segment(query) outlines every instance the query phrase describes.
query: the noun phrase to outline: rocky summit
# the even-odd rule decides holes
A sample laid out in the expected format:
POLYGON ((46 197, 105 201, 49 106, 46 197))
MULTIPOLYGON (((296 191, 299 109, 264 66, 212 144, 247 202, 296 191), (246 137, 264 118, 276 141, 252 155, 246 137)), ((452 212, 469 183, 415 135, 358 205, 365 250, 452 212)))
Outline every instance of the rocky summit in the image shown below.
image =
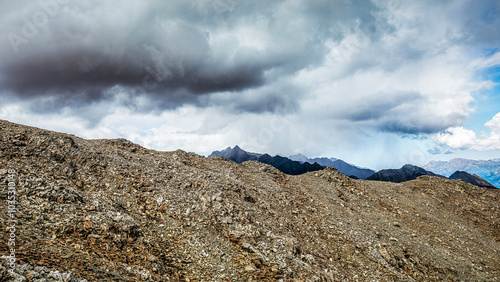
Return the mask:
POLYGON ((220 157, 208 158, 184 151, 162 152, 147 149, 123 139, 105 140, 86 140, 70 135, 0 121, 0 180, 1 186, 0 217, 4 231, 0 233, 1 281, 449 281, 498 281, 500 276, 500 190, 480 188, 461 181, 425 175, 411 181, 395 183, 351 179, 331 168, 295 176, 284 174, 271 166, 254 161, 239 164, 220 157), (12 194, 15 189, 15 203, 8 202, 12 194), (10 212, 13 203, 17 212, 10 212))

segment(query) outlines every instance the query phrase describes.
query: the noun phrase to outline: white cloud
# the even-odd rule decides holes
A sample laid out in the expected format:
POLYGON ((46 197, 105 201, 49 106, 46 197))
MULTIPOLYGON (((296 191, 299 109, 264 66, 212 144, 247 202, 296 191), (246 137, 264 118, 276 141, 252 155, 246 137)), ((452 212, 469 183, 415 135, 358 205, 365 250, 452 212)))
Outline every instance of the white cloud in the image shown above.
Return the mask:
POLYGON ((494 150, 500 150, 500 112, 484 125, 491 131, 489 133, 483 132, 479 138, 474 131, 466 129, 463 127, 453 127, 448 129, 443 133, 439 133, 436 138, 439 143, 446 145, 454 149, 469 149, 481 151, 494 150))
POLYGON ((451 127, 443 133, 440 133, 436 136, 439 143, 448 145, 450 147, 456 149, 465 149, 469 148, 477 143, 478 139, 474 131, 466 129, 462 127, 451 127))
POLYGON ((484 125, 488 128, 493 132, 500 133, 500 113, 499 113, 493 117, 492 120, 489 121, 484 125))

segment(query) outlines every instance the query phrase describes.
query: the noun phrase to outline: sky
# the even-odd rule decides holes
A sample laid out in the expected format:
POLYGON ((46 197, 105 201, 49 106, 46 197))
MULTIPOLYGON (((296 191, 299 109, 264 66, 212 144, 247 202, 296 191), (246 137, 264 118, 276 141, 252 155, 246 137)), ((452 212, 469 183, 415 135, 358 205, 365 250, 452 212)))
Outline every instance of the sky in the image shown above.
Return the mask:
POLYGON ((422 165, 432 160, 447 160, 458 157, 477 159, 500 158, 500 1, 446 0, 435 1, 359 0, 355 1, 339 0, 238 1, 234 0, 126 0, 86 1, 66 0, 14 1, 0 0, 0 119, 72 134, 85 138, 126 138, 148 148, 167 151, 180 149, 206 155, 213 151, 236 145, 248 151, 285 155, 302 153, 310 157, 322 156, 339 158, 357 165, 374 169, 395 168, 407 163, 422 165))

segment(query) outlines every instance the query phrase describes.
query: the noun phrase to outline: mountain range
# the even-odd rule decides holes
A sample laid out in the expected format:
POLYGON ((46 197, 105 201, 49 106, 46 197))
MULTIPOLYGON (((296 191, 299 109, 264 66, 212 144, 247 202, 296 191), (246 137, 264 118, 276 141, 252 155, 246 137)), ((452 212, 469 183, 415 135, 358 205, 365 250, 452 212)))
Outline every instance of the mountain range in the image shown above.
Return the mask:
POLYGON ((222 157, 229 159, 237 163, 254 160, 262 163, 270 165, 283 172, 292 175, 297 175, 312 171, 315 171, 324 169, 324 166, 320 165, 317 163, 302 163, 298 161, 294 161, 288 158, 280 156, 271 156, 268 154, 262 154, 246 152, 237 145, 233 148, 229 147, 221 151, 214 151, 209 157, 213 156, 222 157))
MULTIPOLYGON (((414 180, 421 176, 433 176, 443 178, 448 178, 417 166, 407 164, 399 169, 387 169, 381 170, 367 178, 366 180, 383 181, 389 182, 398 183, 414 180)), ((495 189, 496 187, 478 175, 469 173, 464 171, 455 171, 448 179, 455 180, 462 180, 473 185, 486 188, 495 189)))
POLYGON ((323 166, 328 167, 334 167, 340 172, 348 176, 356 178, 365 179, 372 175, 376 171, 366 168, 361 168, 354 165, 348 163, 340 159, 323 157, 319 158, 308 158, 302 154, 297 154, 295 155, 289 156, 290 159, 301 162, 307 162, 312 164, 317 163, 323 166))
POLYGON ((237 163, 241 163, 245 161, 254 160, 258 160, 259 157, 263 155, 263 154, 254 153, 248 152, 242 149, 237 145, 234 148, 228 147, 226 149, 219 151, 215 151, 208 157, 213 156, 223 157, 231 160, 237 163))
POLYGON ((229 147, 220 151, 215 151, 209 156, 215 156, 227 158, 237 163, 254 160, 274 167, 282 172, 292 175, 297 175, 313 171, 321 170, 327 167, 332 167, 336 169, 340 172, 354 179, 361 179, 399 183, 414 180, 421 176, 433 176, 452 179, 460 179, 466 182, 480 187, 491 188, 497 188, 480 175, 489 175, 500 174, 495 160, 500 164, 500 159, 494 160, 489 162, 458 159, 448 162, 432 162, 424 168, 408 164, 398 169, 384 169, 377 172, 370 169, 358 167, 339 159, 322 157, 310 158, 302 154, 298 154, 287 157, 248 152, 236 145, 234 148, 229 147), (467 168, 463 170, 452 169, 457 168, 467 168), (446 173, 435 173, 442 171, 446 173), (428 167, 432 169, 425 169, 428 167))
POLYGON ((495 186, 500 188, 500 159, 484 160, 473 160, 467 159, 457 158, 449 161, 433 161, 422 167, 428 170, 433 171, 433 172, 447 176, 451 175, 457 171, 465 171, 471 174, 476 174, 489 182, 495 186))
POLYGON ((306 172, 320 170, 326 167, 334 167, 340 172, 350 177, 364 179, 376 172, 369 169, 357 167, 339 159, 322 157, 323 158, 309 158, 302 154, 298 154, 287 157, 279 156, 271 156, 267 154, 263 154, 248 152, 236 145, 234 148, 229 147, 220 151, 215 151, 209 156, 215 156, 227 158, 237 163, 241 163, 245 161, 255 160, 272 166, 285 173, 294 175, 301 174, 306 172))

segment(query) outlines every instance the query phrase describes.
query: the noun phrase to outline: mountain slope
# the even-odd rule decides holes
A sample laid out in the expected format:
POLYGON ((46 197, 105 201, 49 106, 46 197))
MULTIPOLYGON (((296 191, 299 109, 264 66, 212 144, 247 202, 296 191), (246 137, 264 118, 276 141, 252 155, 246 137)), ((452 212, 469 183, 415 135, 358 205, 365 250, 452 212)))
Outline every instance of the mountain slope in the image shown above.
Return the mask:
POLYGON ((372 175, 375 171, 365 168, 360 168, 345 162, 339 159, 334 161, 332 166, 341 172, 349 176, 355 176, 361 179, 365 179, 372 175))
MULTIPOLYGON (((480 188, 461 181, 425 176, 401 184, 350 179, 332 168, 295 176, 284 174, 270 166, 254 161, 239 164, 220 157, 207 158, 178 150, 174 152, 160 152, 147 149, 124 139, 104 140, 85 140, 78 137, 0 121, 0 214, 5 230, 8 217, 7 193, 9 169, 16 171, 11 177, 16 183, 17 225, 15 231, 16 277, 21 281, 45 279, 53 280, 55 271, 63 274, 65 281, 173 281, 345 281, 496 281, 500 275, 500 194, 498 190, 480 188)), ((10 231, 0 232, 0 255, 10 254, 10 231)), ((5 260, 0 261, 0 281, 14 281, 5 260)))
POLYGON ((390 182, 397 183, 405 182, 410 180, 414 180, 421 176, 428 175, 426 176, 431 176, 444 177, 419 167, 407 164, 402 167, 403 168, 397 169, 389 169, 381 170, 368 177, 367 180, 384 181, 390 182))
POLYGON ((494 189, 498 188, 494 186, 476 174, 472 175, 464 171, 456 171, 456 172, 452 174, 449 178, 450 179, 459 179, 476 186, 494 189))
POLYGON ((500 188, 500 159, 484 160, 474 160, 457 158, 446 162, 444 161, 433 161, 426 165, 424 168, 446 176, 449 176, 456 171, 465 171, 471 174, 476 174, 489 182, 495 186, 500 188))

